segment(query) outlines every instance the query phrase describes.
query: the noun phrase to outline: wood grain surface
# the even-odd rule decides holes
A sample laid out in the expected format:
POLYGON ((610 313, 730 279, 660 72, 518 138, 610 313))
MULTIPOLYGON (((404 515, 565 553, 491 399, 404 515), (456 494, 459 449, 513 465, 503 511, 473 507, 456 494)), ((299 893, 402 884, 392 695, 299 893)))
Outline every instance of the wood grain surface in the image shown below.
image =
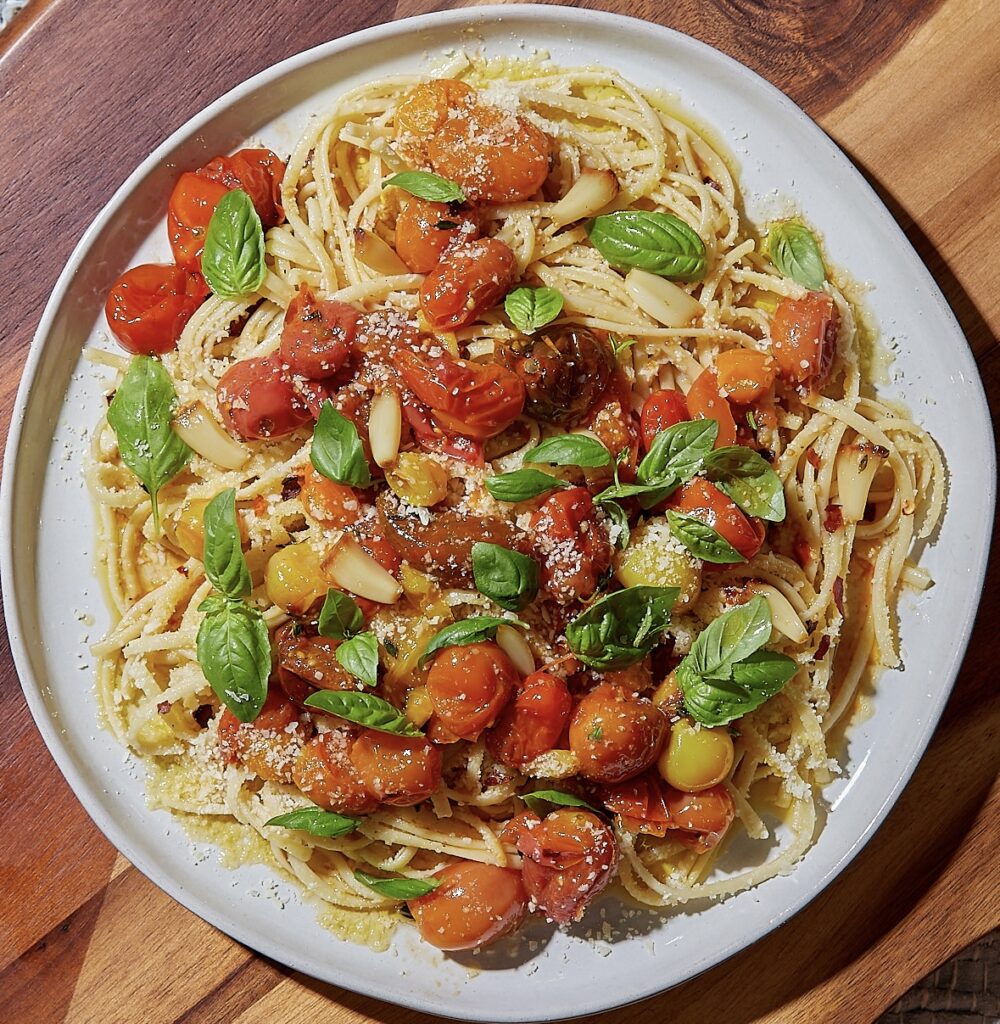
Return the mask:
MULTIPOLYGON (((5 294, 0 310, 0 418, 5 430, 25 353, 52 284, 80 234, 123 179, 156 144, 217 95, 280 58, 371 24, 454 5, 426 0, 203 0, 198 4, 111 0, 35 0, 0 40, 0 265, 5 294)), ((577 4, 645 17, 696 35, 750 65, 798 101, 850 155, 875 184, 943 289, 975 352, 994 411, 1000 408, 1000 294, 995 281, 1000 254, 1000 5, 993 0, 676 0, 608 0, 577 4)), ((431 1018, 311 981, 249 952, 171 901, 116 853, 83 812, 50 758, 26 709, 3 634, 0 667, 0 1023, 190 1024, 311 1022, 416 1024, 431 1018)), ((640 1006, 600 1016, 605 1024, 763 1021, 866 1024, 929 971, 1000 922, 1000 785, 1000 710, 993 643, 1000 614, 1000 562, 995 551, 969 654, 933 742, 902 798, 868 847, 831 887, 788 924, 719 968, 640 1006)))

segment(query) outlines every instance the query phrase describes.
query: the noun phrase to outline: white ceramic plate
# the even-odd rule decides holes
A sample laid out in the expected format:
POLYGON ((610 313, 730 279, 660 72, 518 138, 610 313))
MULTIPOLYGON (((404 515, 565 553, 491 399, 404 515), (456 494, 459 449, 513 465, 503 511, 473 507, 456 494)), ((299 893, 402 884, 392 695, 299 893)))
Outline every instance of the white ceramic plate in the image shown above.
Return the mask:
POLYGON ((510 6, 453 11, 385 25, 318 47, 275 66, 222 97, 164 142, 122 186, 82 239, 55 287, 30 352, 9 439, 3 488, 2 559, 5 610, 15 658, 28 703, 53 756, 92 818, 124 855, 175 899, 235 938, 280 962, 332 983, 422 1010, 473 1020, 540 1020, 590 1013, 646 996, 681 982, 747 946, 795 913, 826 886, 862 847, 893 805, 931 736, 965 650, 982 584, 994 501, 993 445, 984 394, 969 349, 937 287, 876 195, 835 145, 790 100, 738 63, 681 34, 624 17, 558 7, 510 6), (96 723, 87 639, 101 635, 109 620, 91 569, 92 519, 79 468, 87 432, 103 403, 100 376, 80 360, 83 347, 103 343, 103 301, 110 283, 130 264, 169 257, 162 216, 178 167, 196 166, 252 136, 286 154, 311 113, 320 112, 344 89, 378 75, 427 67, 428 56, 481 43, 489 53, 522 55, 538 47, 563 64, 599 63, 618 69, 643 86, 667 89, 720 135, 739 161, 748 211, 759 219, 792 199, 822 231, 831 260, 872 286, 869 305, 896 357, 888 392, 903 397, 939 441, 948 459, 950 499, 940 535, 922 558, 938 582, 924 597, 903 596, 900 613, 904 669, 881 678, 873 717, 853 730, 845 760, 845 778, 825 790, 826 822, 817 842, 793 873, 720 905, 694 907, 662 917, 636 918, 609 942, 532 927, 535 946, 513 940, 464 963, 419 946, 411 929, 401 928, 392 952, 381 955, 337 940, 316 922, 314 910, 261 866, 228 872, 165 813, 145 809, 141 773, 96 723))

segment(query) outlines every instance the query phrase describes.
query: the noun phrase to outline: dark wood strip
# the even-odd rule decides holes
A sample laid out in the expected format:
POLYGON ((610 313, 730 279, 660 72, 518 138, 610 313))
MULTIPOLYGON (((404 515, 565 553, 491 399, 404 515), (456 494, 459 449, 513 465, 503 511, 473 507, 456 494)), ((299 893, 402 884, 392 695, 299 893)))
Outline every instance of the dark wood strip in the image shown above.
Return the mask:
POLYGON ((217 1024, 235 1020, 246 1010, 275 987, 278 983, 291 974, 288 970, 263 957, 247 951, 247 960, 231 972, 223 981, 175 1020, 172 1024, 217 1024))

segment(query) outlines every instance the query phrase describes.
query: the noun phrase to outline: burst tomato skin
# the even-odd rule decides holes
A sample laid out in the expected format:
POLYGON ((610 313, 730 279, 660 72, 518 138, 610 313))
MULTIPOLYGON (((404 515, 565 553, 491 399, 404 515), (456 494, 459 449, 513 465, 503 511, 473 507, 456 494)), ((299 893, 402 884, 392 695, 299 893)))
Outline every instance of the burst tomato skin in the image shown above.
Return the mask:
POLYGON ((243 723, 227 708, 223 711, 218 728, 219 743, 223 759, 230 764, 240 764, 261 778, 270 781, 288 783, 292 782, 292 768, 287 752, 294 741, 287 728, 300 720, 298 709, 280 692, 272 689, 256 719, 249 723, 243 723))
POLYGON ((728 543, 748 561, 759 551, 765 536, 765 528, 761 521, 747 517, 735 503, 710 482, 701 477, 696 477, 673 493, 664 503, 664 508, 670 509, 693 516, 715 529, 728 543))
POLYGON ((517 769, 522 767, 542 754, 555 748, 564 732, 570 716, 572 702, 567 685, 563 680, 544 671, 538 671, 525 678, 493 728, 487 733, 486 746, 494 758, 504 765, 517 769))
POLYGON ((508 702, 518 681, 517 672, 507 655, 493 642, 485 642, 446 648, 436 655, 427 677, 427 688, 434 710, 429 729, 430 738, 438 742, 450 742, 456 739, 476 740, 483 730, 493 725, 508 702))
POLYGON ((330 730, 316 734, 303 747, 293 767, 293 777, 296 786, 316 804, 326 809, 345 814, 365 814, 374 811, 378 805, 378 800, 368 789, 350 758, 350 749, 358 734, 358 728, 337 722, 330 730))
POLYGON ((350 748, 350 759, 367 788, 381 803, 396 806, 413 806, 428 798, 441 784, 442 760, 440 749, 425 740, 395 735, 366 728, 350 748))
POLYGON ((105 313, 109 327, 119 344, 130 353, 142 355, 160 355, 174 349, 186 323, 208 295, 209 291, 201 276, 171 265, 144 264, 128 269, 113 285, 106 300, 105 313))
POLYGON ((344 528, 355 523, 362 513, 363 503, 356 490, 348 485, 337 483, 320 474, 310 462, 305 469, 301 490, 303 504, 310 516, 325 525, 344 528))
POLYGON ((426 139, 439 129, 449 117, 449 111, 470 107, 475 100, 475 91, 461 80, 441 78, 417 85, 404 98, 397 109, 395 116, 397 139, 405 144, 426 139))
POLYGON ((563 604, 586 599, 594 593, 600 580, 610 567, 612 551, 606 530, 596 517, 596 510, 589 492, 583 486, 557 490, 532 515, 531 526, 541 558, 541 585, 553 599, 563 604))
POLYGON ((836 346, 839 327, 839 312, 832 297, 824 292, 809 292, 800 299, 784 298, 780 301, 771 322, 771 349, 781 377, 789 382, 815 388, 821 387, 828 379, 836 353, 836 346))
POLYGON ((278 359, 271 357, 257 357, 233 362, 220 381, 215 392, 224 427, 238 440, 261 440, 278 438, 291 433, 310 418, 310 413, 278 359))
POLYGON ((456 330, 473 322, 484 312, 498 304, 508 292, 515 279, 517 268, 513 252, 505 243, 493 238, 482 238, 461 243, 446 251, 437 266, 424 278, 419 295, 421 312, 433 332, 456 330))
POLYGON ((720 392, 730 402, 741 406, 745 406, 760 400, 768 393, 774 382, 776 374, 775 360, 768 354, 754 349, 738 348, 720 353, 716 359, 716 374, 720 392))
POLYGON ((712 369, 706 369, 697 377, 686 395, 687 408, 692 419, 714 419, 720 426, 714 447, 719 448, 736 444, 736 425, 730 405, 720 391, 716 371, 712 369))
POLYGON ((678 389, 663 389, 650 394, 643 404, 640 415, 640 426, 644 450, 649 450, 657 434, 677 423, 690 419, 686 398, 678 389))
POLYGON ((397 216, 395 231, 395 251, 412 272, 424 274, 430 272, 438 264, 446 250, 457 243, 476 239, 479 234, 479 226, 476 217, 468 212, 453 213, 447 204, 411 197, 397 216))
POLYGON ((335 376, 350 355, 358 328, 359 312, 348 304, 333 300, 317 300, 307 285, 301 285, 285 313, 279 350, 280 358, 293 374, 316 380, 322 380, 335 376))
POLYGON ((218 156, 195 172, 205 178, 223 185, 229 190, 239 188, 247 193, 252 202, 265 230, 281 222, 285 218, 281 203, 280 188, 285 169, 284 163, 269 149, 243 149, 229 156, 218 156))

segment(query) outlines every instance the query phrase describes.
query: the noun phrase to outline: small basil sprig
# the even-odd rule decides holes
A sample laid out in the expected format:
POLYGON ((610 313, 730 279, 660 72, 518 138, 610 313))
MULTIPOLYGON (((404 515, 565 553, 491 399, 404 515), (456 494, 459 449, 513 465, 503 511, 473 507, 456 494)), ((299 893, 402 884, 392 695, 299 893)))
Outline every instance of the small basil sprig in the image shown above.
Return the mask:
POLYGON ((532 288, 520 287, 507 294, 504 303, 505 312, 516 328, 527 335, 554 320, 562 310, 564 302, 562 294, 555 289, 547 287, 532 288))
POLYGON ((320 837, 335 838, 348 834, 356 830, 363 819, 343 815, 316 807, 303 807, 275 817, 265 822, 265 826, 280 826, 285 828, 304 831, 320 837))
POLYGON ((512 611, 519 611, 534 599, 539 589, 539 567, 534 559, 496 544, 485 542, 476 542, 472 548, 472 567, 477 590, 500 606, 512 611))
POLYGON ((684 696, 685 710, 697 721, 707 726, 722 726, 754 710, 781 690, 798 669, 797 663, 786 655, 761 649, 771 635, 771 614, 766 598, 757 596, 750 601, 727 611, 716 619, 697 637, 689 653, 676 669, 676 678, 684 696))
POLYGON ((310 455, 311 464, 322 475, 335 482, 361 488, 368 487, 371 482, 370 468, 365 458, 364 449, 355 424, 336 409, 331 401, 327 400, 323 403, 314 431, 310 455))
POLYGON ((226 597, 240 599, 248 595, 252 588, 251 578, 242 549, 242 539, 239 528, 235 502, 235 488, 227 488, 219 493, 210 501, 203 514, 204 543, 203 548, 203 559, 206 576, 216 590, 226 597))
POLYGON ((503 625, 527 627, 521 620, 489 616, 476 616, 446 625, 433 637, 421 656, 419 662, 422 666, 439 651, 447 647, 468 645, 493 639, 498 628, 503 625))
POLYGON ((616 548, 623 550, 628 546, 631 533, 628 515, 620 504, 612 500, 607 499, 597 502, 598 506, 603 512, 612 525, 618 529, 614 542, 616 548))
POLYGON ((595 807, 580 798, 568 793, 552 789, 538 790, 533 792, 521 795, 521 799, 534 811, 541 813, 545 804, 567 807, 580 807, 597 813, 601 813, 595 807))
POLYGON ((661 632, 669 625, 671 611, 679 593, 676 587, 635 586, 614 592, 594 603, 566 627, 566 636, 571 651, 588 666, 602 670, 622 668, 641 660, 656 646, 661 632))
POLYGON ((390 186, 400 188, 412 195, 430 201, 448 203, 465 201, 466 197, 464 192, 458 184, 435 174, 423 171, 406 171, 397 174, 384 181, 382 185, 383 189, 390 186))
POLYGON ((371 687, 376 686, 379 660, 378 641, 372 631, 363 632, 343 641, 335 650, 335 658, 345 670, 371 687))
POLYGON ((259 216, 248 194, 241 189, 233 189, 221 197, 209 222, 201 259, 201 270, 206 282, 214 294, 223 298, 232 299, 257 291, 266 276, 263 227, 259 216))
POLYGON ((107 421, 115 432, 122 461, 138 478, 150 497, 154 529, 158 535, 160 530, 158 491, 188 464, 193 452, 172 429, 172 417, 177 398, 170 376, 159 361, 149 356, 135 356, 130 362, 107 412, 107 421))
POLYGON ((338 590, 329 589, 319 614, 317 629, 321 635, 340 640, 346 640, 362 631, 364 619, 362 611, 350 596, 338 590))
POLYGON ((525 455, 524 462, 529 463, 596 468, 611 464, 611 454, 606 447, 594 438, 584 434, 563 434, 546 439, 525 455))
POLYGON ((710 452, 705 459, 704 465, 706 477, 732 499, 744 512, 767 521, 782 522, 786 515, 784 492, 781 480, 769 464, 760 454, 742 446, 727 446, 710 452))
POLYGON ((700 236, 685 222, 672 214, 634 210, 624 210, 597 217, 589 222, 587 229, 589 239, 611 266, 619 269, 636 267, 667 278, 691 281, 702 279, 706 269, 706 248, 700 236))
POLYGON ((513 472, 500 474, 486 478, 485 485, 490 494, 498 500, 513 503, 525 501, 551 490, 570 486, 567 482, 550 475, 534 469, 521 469, 513 472))
POLYGON ((214 593, 198 606, 205 614, 197 632, 196 644, 197 658, 203 673, 216 695, 242 723, 250 723, 256 718, 266 699, 268 678, 271 670, 271 653, 268 629, 259 610, 239 601, 214 593))
POLYGON ((418 729, 396 708, 386 700, 368 692, 319 690, 304 700, 306 705, 366 727, 385 732, 408 737, 422 737, 423 733, 418 729))
POLYGON ((380 895, 390 899, 405 901, 419 898, 437 889, 442 882, 432 878, 424 879, 416 879, 400 875, 384 876, 376 876, 357 869, 354 873, 355 878, 380 895))
POLYGON ((766 238, 765 247, 772 261, 781 274, 812 290, 821 289, 826 279, 826 272, 819 246, 812 232, 801 222, 794 220, 778 221, 771 227, 766 238))
POLYGON ((695 516, 667 509, 666 515, 671 533, 682 544, 696 557, 714 564, 732 564, 745 562, 746 558, 712 527, 695 516))

